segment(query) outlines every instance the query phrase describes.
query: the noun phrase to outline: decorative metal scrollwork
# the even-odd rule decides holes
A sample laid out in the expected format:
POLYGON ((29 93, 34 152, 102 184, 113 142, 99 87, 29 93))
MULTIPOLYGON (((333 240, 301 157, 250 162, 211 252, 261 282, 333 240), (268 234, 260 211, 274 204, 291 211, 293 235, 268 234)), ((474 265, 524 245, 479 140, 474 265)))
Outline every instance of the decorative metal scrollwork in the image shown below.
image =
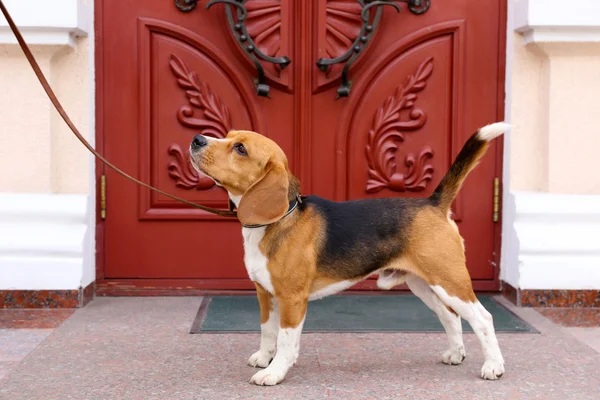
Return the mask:
POLYGON ((174 0, 176 6, 180 11, 185 12, 189 12, 193 10, 196 6, 197 2, 197 0, 174 0))
POLYGON ((269 97, 270 88, 266 83, 265 73, 259 59, 278 65, 282 70, 292 62, 287 56, 277 57, 271 57, 265 54, 258 48, 248 32, 245 23, 248 13, 245 4, 248 0, 212 0, 206 6, 206 10, 215 4, 220 3, 225 3, 227 19, 233 33, 235 39, 243 50, 253 62, 258 72, 258 76, 255 82, 256 89, 259 96, 269 97), (230 6, 234 6, 237 10, 235 19, 230 6))
POLYGON ((362 26, 359 34, 349 49, 343 54, 336 58, 320 58, 316 64, 321 71, 325 72, 330 65, 345 62, 341 77, 342 82, 337 91, 337 98, 342 97, 348 97, 350 92, 352 83, 348 78, 348 74, 350 67, 360 54, 366 47, 374 34, 381 18, 383 6, 393 6, 399 13, 401 10, 400 6, 396 3, 403 2, 408 4, 408 8, 412 13, 417 15, 422 14, 428 10, 430 6, 430 0, 355 0, 363 7, 361 12, 362 26), (371 22, 370 8, 376 7, 375 14, 371 22))

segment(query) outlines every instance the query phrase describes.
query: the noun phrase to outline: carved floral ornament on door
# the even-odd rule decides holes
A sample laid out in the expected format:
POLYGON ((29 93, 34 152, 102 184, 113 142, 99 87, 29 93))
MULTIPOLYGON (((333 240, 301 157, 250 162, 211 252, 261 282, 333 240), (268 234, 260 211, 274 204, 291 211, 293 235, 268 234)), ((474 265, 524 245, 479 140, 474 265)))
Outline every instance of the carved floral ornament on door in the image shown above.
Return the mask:
POLYGON ((425 189, 433 174, 433 166, 427 161, 433 157, 433 151, 430 146, 424 146, 416 157, 412 152, 406 155, 404 163, 408 169, 407 173, 400 172, 400 165, 398 161, 399 143, 404 141, 404 132, 413 132, 423 127, 427 118, 423 110, 415 107, 418 92, 422 91, 426 86, 426 82, 433 72, 433 58, 429 57, 421 63, 414 74, 408 76, 403 85, 398 87, 393 95, 389 97, 376 112, 368 136, 368 143, 365 149, 369 176, 366 186, 366 193, 375 193, 385 188, 396 192, 413 191, 421 191, 425 189), (401 120, 402 111, 408 112, 409 120, 401 120))
MULTIPOLYGON (((397 88, 394 94, 387 98, 374 115, 365 151, 368 174, 365 190, 368 193, 376 193, 384 189, 399 192, 411 191, 415 192, 425 190, 434 173, 433 165, 429 162, 433 157, 433 151, 430 146, 424 146, 417 155, 409 152, 401 163, 399 143, 404 142, 404 133, 415 132, 423 127, 426 121, 426 114, 421 108, 414 108, 418 93, 426 87, 426 82, 433 72, 433 58, 430 57, 420 64, 414 74, 408 76, 403 84, 397 88), (408 112, 408 120, 401 119, 408 112), (406 169, 402 171, 403 163, 406 169)), ((206 83, 200 81, 196 72, 190 72, 181 59, 172 53, 170 60, 170 66, 179 86, 186 92, 190 105, 182 105, 177 112, 177 120, 184 126, 198 130, 207 135, 223 139, 231 128, 231 119, 228 109, 206 83), (194 117, 196 111, 201 115, 194 117)), ((346 42, 350 43, 354 40, 348 51, 330 55, 331 59, 319 59, 317 64, 321 70, 326 71, 332 65, 342 61, 346 61, 342 75, 342 84, 338 90, 338 96, 348 96, 351 84, 346 77, 350 66, 367 43, 375 29, 380 17, 381 7, 377 7, 374 20, 369 24, 368 10, 373 6, 392 5, 399 11, 399 7, 391 1, 373 1, 355 0, 363 8, 354 8, 352 12, 357 12, 361 15, 363 26, 354 38, 347 37, 346 42)), ((188 157, 179 144, 172 144, 168 149, 168 153, 174 158, 168 165, 168 174, 178 188, 190 190, 208 190, 214 187, 214 182, 210 179, 199 175, 192 167, 188 157)), ((261 44, 259 34, 255 39, 258 46, 252 40, 245 26, 237 31, 247 34, 243 39, 256 47, 256 51, 262 59, 273 59, 278 49, 268 48, 263 49, 269 56, 264 55, 259 48, 261 44)), ((411 11, 417 15, 429 10, 429 1, 406 0, 411 11)), ((174 0, 180 11, 192 11, 195 7, 196 1, 174 0)), ((216 0, 209 3, 223 2, 227 4, 238 3, 242 8, 248 0, 216 0)), ((266 29, 270 32, 279 26, 271 26, 266 29)), ((242 23, 248 14, 242 12, 242 23)), ((280 6, 271 4, 269 9, 280 6)), ((264 77, 259 68, 259 75, 264 77)))
MULTIPOLYGON (((190 105, 186 104, 180 107, 177 113, 177 119, 183 126, 201 131, 205 135, 223 139, 231 129, 231 117, 228 109, 206 83, 199 80, 198 74, 194 71, 190 72, 182 60, 173 53, 170 58, 170 66, 180 88, 184 89, 190 105), (195 111, 201 112, 201 116, 194 116, 195 111)), ((188 152, 182 150, 179 144, 171 144, 168 149, 168 153, 175 158, 168 165, 169 176, 174 180, 177 187, 185 189, 206 190, 214 188, 214 181, 206 176, 201 176, 194 170, 190 161, 188 152)))
MULTIPOLYGON (((404 163, 408 170, 404 173, 399 170, 401 165, 398 161, 399 143, 404 141, 404 133, 417 131, 423 127, 427 118, 426 113, 421 109, 415 107, 417 93, 425 89, 427 81, 433 71, 433 58, 429 57, 419 65, 414 74, 408 76, 403 84, 396 89, 394 94, 386 99, 373 116, 372 128, 368 131, 368 142, 365 150, 369 178, 366 184, 366 193, 375 193, 385 188, 396 192, 413 191, 423 191, 433 176, 433 166, 428 162, 433 156, 433 151, 430 146, 424 146, 416 157, 412 152, 406 155, 404 163), (408 112, 409 120, 402 120, 401 112, 408 112)), ((186 92, 190 105, 182 105, 177 112, 177 119, 181 125, 201 131, 203 134, 223 139, 231 128, 231 117, 228 109, 206 83, 200 81, 196 72, 190 72, 181 59, 172 53, 170 61, 170 66, 179 86, 186 92), (199 117, 193 115, 196 110, 203 114, 199 117)), ((169 176, 175 181, 176 186, 184 189, 207 190, 214 186, 214 182, 209 178, 200 176, 192 167, 186 152, 182 150, 179 144, 172 144, 168 149, 168 153, 175 158, 168 165, 169 176)))

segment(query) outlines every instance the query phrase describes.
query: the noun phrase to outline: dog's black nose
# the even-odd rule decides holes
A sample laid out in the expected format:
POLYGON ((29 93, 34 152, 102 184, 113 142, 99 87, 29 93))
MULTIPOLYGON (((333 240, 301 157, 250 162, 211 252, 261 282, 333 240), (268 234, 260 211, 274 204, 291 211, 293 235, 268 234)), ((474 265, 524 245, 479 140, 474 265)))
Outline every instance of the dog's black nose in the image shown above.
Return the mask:
POLYGON ((207 141, 206 137, 200 134, 198 134, 194 136, 194 137, 191 144, 192 148, 199 148, 203 147, 207 145, 207 141))

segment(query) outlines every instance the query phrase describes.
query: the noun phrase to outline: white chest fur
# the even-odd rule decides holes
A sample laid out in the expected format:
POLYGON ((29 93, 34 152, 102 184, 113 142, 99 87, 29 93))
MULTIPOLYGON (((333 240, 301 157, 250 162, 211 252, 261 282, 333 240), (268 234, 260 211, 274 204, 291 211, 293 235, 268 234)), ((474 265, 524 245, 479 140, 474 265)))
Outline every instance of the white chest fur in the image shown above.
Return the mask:
POLYGON ((274 291, 267 265, 268 260, 260 250, 259 245, 265 234, 265 227, 260 227, 258 228, 242 228, 242 233, 244 241, 244 260, 247 272, 251 280, 260 284, 263 288, 273 294, 274 291))

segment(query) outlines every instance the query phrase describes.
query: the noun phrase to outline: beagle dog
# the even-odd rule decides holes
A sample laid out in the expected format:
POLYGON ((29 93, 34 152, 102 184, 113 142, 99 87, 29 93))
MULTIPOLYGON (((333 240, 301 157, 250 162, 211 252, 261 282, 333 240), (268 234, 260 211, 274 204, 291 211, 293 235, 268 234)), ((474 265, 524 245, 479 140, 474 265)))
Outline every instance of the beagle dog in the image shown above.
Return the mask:
POLYGON ((251 382, 258 385, 275 385, 281 382, 298 358, 300 337, 309 301, 337 293, 374 274, 378 274, 377 287, 388 289, 405 282, 414 294, 437 314, 447 334, 449 348, 441 355, 442 362, 451 365, 461 364, 466 355, 462 337, 461 317, 468 321, 482 345, 485 359, 480 375, 483 379, 496 380, 504 374, 504 361, 495 333, 492 316, 476 299, 466 265, 463 240, 451 216, 451 205, 467 176, 485 154, 491 140, 502 134, 509 126, 504 123, 494 123, 481 128, 470 137, 432 195, 427 198, 384 198, 334 202, 315 196, 301 196, 299 182, 289 170, 286 155, 274 141, 253 131, 231 131, 223 140, 196 134, 190 145, 191 162, 197 171, 209 177, 228 191, 231 200, 237 208, 244 241, 245 265, 249 276, 255 285, 260 306, 261 324, 260 349, 248 359, 250 366, 264 368, 252 376, 251 382))

